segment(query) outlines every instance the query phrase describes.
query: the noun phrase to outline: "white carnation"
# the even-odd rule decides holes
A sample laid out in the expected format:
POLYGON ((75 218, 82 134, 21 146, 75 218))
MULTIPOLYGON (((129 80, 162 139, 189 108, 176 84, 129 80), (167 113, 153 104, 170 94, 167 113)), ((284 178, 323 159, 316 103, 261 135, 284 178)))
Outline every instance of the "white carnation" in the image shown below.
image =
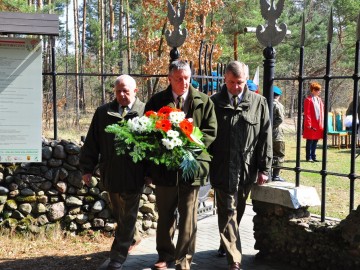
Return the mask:
POLYGON ((182 110, 181 112, 171 112, 169 115, 169 119, 172 124, 178 124, 185 119, 185 114, 182 110))
POLYGON ((127 122, 128 127, 130 130, 131 131, 136 131, 136 124, 138 121, 139 117, 134 117, 136 118, 129 119, 127 122))
POLYGON ((144 116, 140 117, 136 117, 128 120, 127 124, 130 130, 130 131, 135 132, 143 133, 145 131, 151 126, 151 121, 148 117, 144 116))
POLYGON ((182 140, 178 138, 173 138, 172 141, 175 146, 182 146, 183 144, 182 140))
POLYGON ((178 131, 170 130, 168 131, 167 132, 167 136, 171 138, 176 138, 180 136, 178 135, 180 135, 178 131))
POLYGON ((166 139, 162 139, 162 143, 168 150, 172 150, 175 146, 172 140, 166 139))

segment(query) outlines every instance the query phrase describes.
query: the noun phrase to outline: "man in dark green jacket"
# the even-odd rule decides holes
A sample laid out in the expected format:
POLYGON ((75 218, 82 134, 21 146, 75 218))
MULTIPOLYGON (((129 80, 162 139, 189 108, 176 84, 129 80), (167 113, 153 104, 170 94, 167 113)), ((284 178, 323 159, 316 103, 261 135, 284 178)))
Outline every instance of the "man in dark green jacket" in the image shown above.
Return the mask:
POLYGON ((256 182, 261 185, 266 182, 271 168, 272 156, 272 131, 267 102, 264 97, 249 90, 246 84, 246 64, 234 61, 226 65, 225 78, 225 84, 220 91, 211 97, 215 105, 215 110, 218 123, 218 131, 216 139, 210 147, 210 153, 213 157, 210 168, 210 181, 215 190, 217 202, 218 219, 221 242, 221 246, 225 250, 230 270, 240 269, 241 257, 241 245, 238 230, 238 225, 245 209, 247 199, 252 186, 256 182))
MULTIPOLYGON (((140 199, 144 185, 144 172, 142 163, 134 163, 129 155, 124 155, 118 156, 115 151, 114 139, 114 135, 104 131, 108 125, 116 123, 121 120, 143 115, 145 104, 139 100, 136 96, 137 89, 135 80, 131 77, 127 75, 121 75, 116 79, 114 88, 116 99, 98 108, 94 115, 80 155, 80 163, 83 173, 83 179, 86 185, 90 185, 92 175, 97 165, 99 165, 101 180, 105 189, 109 194, 113 214, 117 222, 117 228, 115 234, 115 238, 110 251, 110 262, 107 269, 109 270, 122 269, 122 266, 126 259, 129 249, 133 243, 134 235, 137 231, 135 227, 138 211, 140 199)), ((139 241, 139 235, 134 238, 139 241)))
MULTIPOLYGON (((195 244, 197 225, 197 213, 199 189, 201 185, 204 185, 208 177, 210 157, 207 153, 203 152, 196 158, 199 162, 200 168, 197 174, 193 179, 187 180, 182 179, 180 171, 168 171, 165 166, 151 166, 150 174, 156 187, 155 193, 159 217, 158 221, 156 241, 156 245, 159 257, 153 268, 154 269, 162 270, 167 269, 169 263, 175 260, 176 269, 189 269, 192 261, 195 250, 195 244), (174 213, 178 208, 179 216, 178 226, 179 230, 178 240, 175 248, 175 246, 172 241, 174 234, 174 226, 175 218, 174 213)), ((185 112, 186 118, 192 118, 194 126, 199 127, 204 136, 204 144, 208 147, 214 140, 216 135, 217 125, 213 103, 208 96, 196 90, 190 85, 191 71, 189 65, 184 61, 178 60, 170 64, 168 77, 170 85, 167 89, 156 94, 152 97, 146 105, 145 111, 157 111, 164 106, 177 107, 185 112)))

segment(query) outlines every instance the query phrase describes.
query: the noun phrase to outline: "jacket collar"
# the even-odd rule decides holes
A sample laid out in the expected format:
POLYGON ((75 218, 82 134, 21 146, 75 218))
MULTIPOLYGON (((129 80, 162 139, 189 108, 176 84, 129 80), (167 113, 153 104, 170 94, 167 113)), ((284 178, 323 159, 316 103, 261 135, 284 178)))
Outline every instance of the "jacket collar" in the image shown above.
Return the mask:
MULTIPOLYGON (((188 114, 189 113, 193 114, 192 113, 194 110, 198 105, 203 103, 200 92, 190 85, 189 87, 189 91, 187 99, 189 100, 185 101, 190 103, 188 114)), ((174 103, 171 85, 169 85, 167 89, 166 88, 165 93, 162 98, 162 104, 168 104, 166 105, 173 108, 175 107, 175 103, 174 103)))
MULTIPOLYGON (((245 111, 249 110, 250 106, 250 98, 253 93, 252 94, 250 90, 248 90, 247 84, 243 90, 244 92, 241 101, 236 109, 236 111, 245 111)), ((230 102, 226 85, 224 84, 222 87, 222 88, 219 95, 219 101, 218 106, 224 108, 232 108, 233 110, 233 107, 230 102)))
MULTIPOLYGON (((111 103, 110 101, 109 107, 107 113, 109 115, 116 117, 120 119, 123 119, 118 110, 119 110, 119 104, 115 98, 111 103)), ((138 111, 141 110, 141 101, 136 97, 135 101, 131 109, 126 116, 127 117, 132 118, 130 117, 134 117, 138 115, 138 111)))

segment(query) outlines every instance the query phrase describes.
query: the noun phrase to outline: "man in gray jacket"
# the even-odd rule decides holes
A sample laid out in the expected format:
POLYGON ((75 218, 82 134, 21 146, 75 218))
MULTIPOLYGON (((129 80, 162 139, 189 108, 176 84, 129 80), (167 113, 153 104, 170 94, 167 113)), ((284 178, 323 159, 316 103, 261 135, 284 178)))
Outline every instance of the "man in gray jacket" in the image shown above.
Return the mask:
POLYGON ((126 259, 129 249, 133 243, 136 230, 135 226, 137 217, 140 199, 143 190, 144 182, 144 172, 142 163, 134 163, 129 155, 124 155, 118 156, 115 151, 114 139, 114 135, 104 131, 108 125, 116 123, 121 120, 143 115, 145 104, 136 97, 137 88, 135 80, 131 77, 127 75, 121 75, 116 79, 114 89, 116 97, 113 101, 99 107, 95 112, 80 155, 80 163, 83 173, 83 179, 86 185, 91 185, 91 178, 97 165, 99 165, 101 180, 106 191, 108 191, 114 218, 116 219, 117 225, 115 236, 110 253, 110 262, 107 268, 109 270, 117 270, 122 269, 122 266, 126 259))
POLYGON ((228 64, 225 71, 225 84, 220 91, 211 97, 215 105, 215 109, 218 125, 218 131, 216 139, 210 147, 210 153, 213 157, 210 167, 210 180, 216 194, 218 214, 218 220, 221 242, 221 247, 225 250, 230 270, 240 269, 241 257, 241 247, 238 226, 245 209, 247 199, 252 186, 256 182, 260 185, 264 184, 268 179, 272 161, 272 131, 267 102, 264 97, 249 90, 246 84, 246 64, 234 61, 228 64))

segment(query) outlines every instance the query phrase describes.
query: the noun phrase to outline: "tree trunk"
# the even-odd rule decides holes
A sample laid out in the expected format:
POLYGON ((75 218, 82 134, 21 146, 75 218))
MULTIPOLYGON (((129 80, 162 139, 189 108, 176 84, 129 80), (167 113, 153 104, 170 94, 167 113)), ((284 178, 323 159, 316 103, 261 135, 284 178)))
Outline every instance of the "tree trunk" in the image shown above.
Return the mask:
POLYGON ((203 34, 205 32, 206 24, 206 16, 202 14, 200 16, 200 32, 203 34))
POLYGON ((110 42, 113 42, 114 40, 114 16, 113 1, 111 0, 109 0, 109 25, 110 23, 109 28, 109 38, 110 42))
POLYGON ((104 4, 103 0, 100 0, 100 14, 101 34, 101 52, 100 56, 101 66, 101 79, 102 99, 102 104, 106 103, 105 102, 105 88, 104 75, 103 77, 104 71, 104 65, 105 51, 104 46, 105 48, 105 19, 104 4))
POLYGON ((233 38, 234 38, 233 42, 234 56, 234 60, 237 61, 238 59, 238 54, 237 50, 238 44, 238 36, 239 32, 235 32, 233 38))
MULTIPOLYGON (((69 0, 67 0, 66 3, 66 15, 65 30, 66 28, 65 35, 65 73, 67 74, 68 72, 68 62, 69 48, 68 43, 69 45, 69 40, 68 36, 69 32, 69 23, 68 25, 69 19, 69 0)), ((64 108, 66 111, 68 107, 69 92, 68 88, 69 80, 68 76, 69 75, 65 75, 65 98, 66 102, 64 108)))
MULTIPOLYGON (((86 23, 87 12, 86 5, 86 0, 83 0, 83 18, 82 33, 81 52, 81 73, 84 73, 85 69, 85 43, 86 23)), ((85 111, 86 107, 86 99, 84 85, 84 76, 81 76, 80 79, 80 97, 81 95, 80 104, 80 108, 83 110, 81 111, 85 111)))
POLYGON ((126 6, 127 10, 126 14, 126 18, 127 36, 127 56, 128 70, 128 74, 132 73, 131 72, 131 52, 130 41, 131 43, 130 36, 130 13, 129 2, 130 1, 126 0, 126 6))
MULTIPOLYGON (((79 43, 78 18, 78 2, 77 0, 73 0, 74 23, 74 27, 75 45, 75 73, 77 74, 79 71, 79 43)), ((75 125, 78 126, 79 124, 80 115, 79 88, 78 75, 75 75, 75 114, 76 112, 75 125)))
POLYGON ((40 11, 43 9, 43 2, 41 1, 37 1, 37 10, 40 11))
MULTIPOLYGON (((160 42, 157 54, 158 57, 161 57, 163 51, 164 35, 165 34, 166 26, 167 22, 165 20, 165 23, 163 25, 161 36, 160 42)), ((150 97, 156 93, 156 89, 158 85, 159 81, 159 78, 156 78, 155 81, 151 95, 150 96, 148 92, 148 97, 150 100, 150 97)))
POLYGON ((119 31, 118 35, 119 45, 119 73, 122 74, 123 72, 123 36, 124 36, 123 32, 124 26, 123 21, 124 13, 123 0, 119 0, 120 7, 119 8, 119 31))

